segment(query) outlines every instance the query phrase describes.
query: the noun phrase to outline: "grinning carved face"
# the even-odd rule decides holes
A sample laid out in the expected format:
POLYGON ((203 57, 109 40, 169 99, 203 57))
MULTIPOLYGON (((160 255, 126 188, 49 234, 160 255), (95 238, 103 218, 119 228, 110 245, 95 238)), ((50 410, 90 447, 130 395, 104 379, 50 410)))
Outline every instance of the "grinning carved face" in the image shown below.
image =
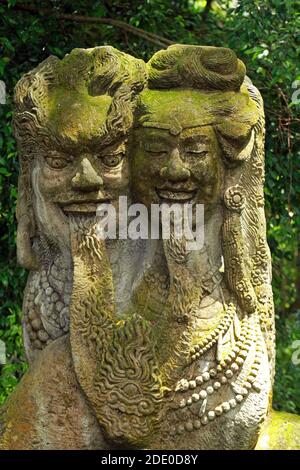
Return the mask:
POLYGON ((51 150, 45 153, 38 165, 40 169, 39 182, 43 192, 48 200, 60 206, 65 213, 72 212, 78 212, 82 213, 87 212, 94 213, 98 204, 104 201, 109 202, 114 202, 120 192, 126 191, 128 180, 127 162, 125 158, 125 142, 122 141, 114 145, 101 149, 91 147, 87 147, 79 151, 77 149, 73 151, 51 150))
POLYGON ((149 206, 152 203, 201 203, 208 207, 212 207, 219 202, 221 193, 222 175, 221 153, 213 127, 205 122, 201 125, 201 117, 195 125, 195 117, 200 110, 190 101, 187 107, 186 100, 187 96, 191 96, 190 92, 175 92, 176 106, 174 107, 174 95, 169 101, 164 97, 165 92, 148 92, 145 99, 146 105, 150 94, 162 95, 163 105, 163 112, 158 109, 151 110, 150 120, 148 115, 140 127, 136 128, 134 132, 134 141, 139 143, 131 150, 131 167, 133 186, 132 190, 134 199, 149 206))
POLYGON ((35 207, 37 218, 44 224, 53 224, 53 218, 57 219, 57 224, 66 222, 65 216, 69 214, 96 214, 97 206, 103 202, 109 202, 117 206, 119 195, 127 194, 129 177, 127 160, 125 156, 126 139, 122 138, 111 144, 104 146, 94 138, 93 132, 105 119, 111 99, 107 96, 90 98, 87 102, 82 103, 79 99, 66 103, 62 102, 54 119, 51 124, 56 138, 45 148, 41 142, 39 153, 36 157, 32 174, 33 178, 33 185, 36 202, 35 207), (60 146, 56 146, 57 140, 60 146), (87 120, 83 116, 88 116, 87 120))

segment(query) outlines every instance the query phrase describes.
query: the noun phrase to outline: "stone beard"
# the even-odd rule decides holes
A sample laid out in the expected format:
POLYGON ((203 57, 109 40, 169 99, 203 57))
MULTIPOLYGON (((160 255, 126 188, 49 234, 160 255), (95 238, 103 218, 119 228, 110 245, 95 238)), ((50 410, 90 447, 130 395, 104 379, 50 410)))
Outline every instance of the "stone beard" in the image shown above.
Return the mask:
POLYGON ((24 339, 30 365, 29 370, 4 408, 0 417, 0 448, 181 449, 251 449, 255 447, 264 421, 268 415, 274 368, 274 318, 271 285, 270 253, 266 242, 263 202, 263 167, 264 117, 261 97, 245 74, 245 67, 229 49, 195 46, 173 46, 154 55, 148 64, 106 46, 87 50, 75 49, 61 61, 52 57, 21 79, 16 88, 15 131, 21 154, 18 212, 18 258, 30 271, 24 298, 24 339), (119 196, 126 196, 129 202, 143 204, 148 208, 153 204, 204 204, 204 247, 192 251, 184 235, 178 240, 172 230, 168 240, 101 240, 97 234, 96 210, 100 203, 112 204, 119 217, 119 196), (24 421, 29 429, 25 437, 21 431, 24 421))

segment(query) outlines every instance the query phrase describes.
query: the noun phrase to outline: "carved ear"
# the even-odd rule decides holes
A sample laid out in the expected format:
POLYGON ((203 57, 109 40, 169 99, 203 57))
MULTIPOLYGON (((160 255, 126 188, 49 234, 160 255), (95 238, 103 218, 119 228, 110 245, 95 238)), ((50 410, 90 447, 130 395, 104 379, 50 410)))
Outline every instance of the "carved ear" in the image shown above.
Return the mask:
POLYGON ((216 128, 217 137, 224 156, 225 162, 229 166, 233 167, 237 165, 242 162, 246 161, 250 156, 253 148, 254 142, 254 134, 253 129, 248 128, 246 132, 240 135, 234 135, 234 133, 228 134, 222 129, 216 128))

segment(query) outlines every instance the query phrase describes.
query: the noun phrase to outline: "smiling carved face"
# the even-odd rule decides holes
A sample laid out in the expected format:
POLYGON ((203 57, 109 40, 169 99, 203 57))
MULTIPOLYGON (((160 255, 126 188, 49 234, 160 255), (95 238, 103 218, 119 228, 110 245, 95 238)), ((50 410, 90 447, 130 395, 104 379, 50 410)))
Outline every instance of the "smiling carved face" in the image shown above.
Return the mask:
POLYGON ((130 152, 130 161, 133 199, 148 206, 152 203, 193 203, 204 204, 206 212, 220 200, 223 177, 223 168, 220 148, 212 124, 210 109, 214 97, 194 90, 176 90, 171 91, 159 90, 149 90, 142 92, 139 110, 139 126, 134 129, 133 138, 134 145, 130 152))

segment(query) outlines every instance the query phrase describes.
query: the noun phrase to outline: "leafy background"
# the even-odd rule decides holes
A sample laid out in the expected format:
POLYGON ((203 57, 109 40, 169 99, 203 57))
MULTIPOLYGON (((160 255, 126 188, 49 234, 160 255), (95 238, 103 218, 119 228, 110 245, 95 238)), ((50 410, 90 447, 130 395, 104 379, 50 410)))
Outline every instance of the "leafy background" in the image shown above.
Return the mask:
POLYGON ((265 102, 266 118, 266 184, 265 189, 268 238, 273 258, 273 285, 275 298, 277 331, 277 369, 274 393, 274 408, 300 414, 300 365, 293 364, 292 355, 296 355, 294 342, 300 339, 300 257, 299 249, 300 193, 299 111, 298 95, 296 87, 300 88, 300 73, 296 66, 299 55, 300 1, 273 0, 213 1, 170 0, 122 1, 28 1, 0 0, 0 79, 5 82, 7 89, 7 103, 0 106, 0 283, 0 340, 5 341, 7 352, 7 365, 1 366, 0 387, 0 405, 10 393, 26 369, 26 362, 23 351, 20 326, 22 294, 27 275, 25 271, 17 266, 15 241, 16 229, 15 210, 17 194, 18 161, 16 147, 11 128, 13 88, 20 76, 34 67, 52 53, 61 58, 75 47, 89 47, 110 44, 137 57, 147 59, 166 42, 147 37, 142 32, 151 32, 170 41, 180 43, 225 46, 231 47, 245 63, 250 77, 261 91, 265 102), (108 24, 75 21, 77 15, 117 20, 140 29, 141 33, 137 34, 108 24), (72 19, 64 20, 56 16, 63 13, 74 15, 72 19), (45 15, 33 10, 39 8, 51 9, 45 15))

